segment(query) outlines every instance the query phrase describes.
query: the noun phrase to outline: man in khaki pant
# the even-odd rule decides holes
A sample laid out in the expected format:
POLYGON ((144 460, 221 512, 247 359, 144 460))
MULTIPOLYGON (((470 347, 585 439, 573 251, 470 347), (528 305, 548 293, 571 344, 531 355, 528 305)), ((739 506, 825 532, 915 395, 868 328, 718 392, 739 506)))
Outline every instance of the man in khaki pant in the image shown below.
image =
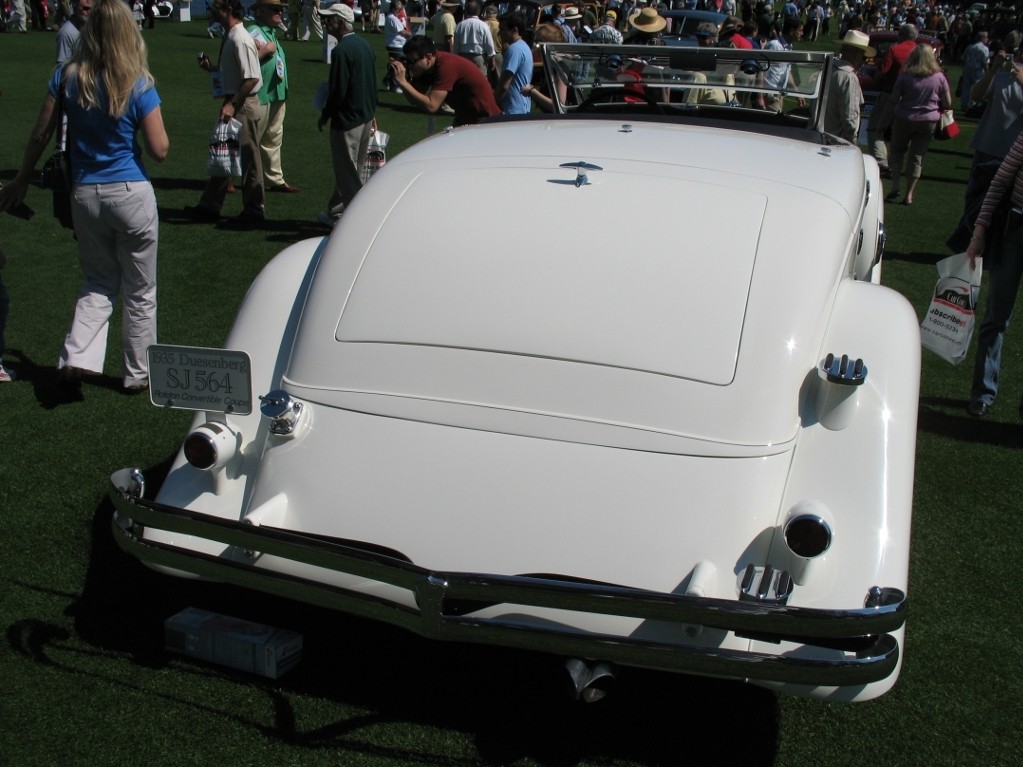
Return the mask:
MULTIPOLYGON (((242 23, 243 12, 240 0, 216 0, 211 7, 212 15, 226 30, 219 63, 223 93, 219 119, 224 122, 235 119, 241 122, 240 148, 243 172, 243 212, 234 219, 234 223, 245 226, 262 226, 265 222, 265 195, 262 164, 258 143, 261 123, 266 119, 267 107, 259 104, 258 93, 262 86, 261 70, 255 42, 242 23)), ((211 177, 197 206, 185 206, 184 213, 195 221, 217 221, 231 181, 226 177, 211 177)), ((208 58, 203 58, 199 63, 203 69, 214 70, 208 58)))

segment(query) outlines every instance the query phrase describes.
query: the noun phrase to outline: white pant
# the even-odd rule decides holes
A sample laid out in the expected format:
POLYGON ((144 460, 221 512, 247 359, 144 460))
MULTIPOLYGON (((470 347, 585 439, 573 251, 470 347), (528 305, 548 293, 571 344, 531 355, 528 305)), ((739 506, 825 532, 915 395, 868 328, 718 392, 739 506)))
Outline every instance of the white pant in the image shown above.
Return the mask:
POLYGON ((10 26, 13 31, 23 32, 27 32, 27 19, 26 8, 24 0, 13 0, 11 9, 10 26))
POLYGON ((138 385, 148 379, 147 347, 156 342, 156 296, 158 217, 155 195, 150 181, 75 185, 72 194, 72 214, 79 245, 79 260, 85 279, 77 300, 74 316, 58 361, 58 368, 73 366, 95 374, 103 372, 109 322, 119 292, 123 298, 122 339, 123 354, 122 373, 124 386, 138 385))
POLYGON ((300 35, 297 39, 301 41, 309 41, 311 33, 315 35, 317 39, 323 40, 325 34, 320 16, 318 12, 319 8, 319 4, 314 0, 305 0, 303 8, 303 22, 300 35))

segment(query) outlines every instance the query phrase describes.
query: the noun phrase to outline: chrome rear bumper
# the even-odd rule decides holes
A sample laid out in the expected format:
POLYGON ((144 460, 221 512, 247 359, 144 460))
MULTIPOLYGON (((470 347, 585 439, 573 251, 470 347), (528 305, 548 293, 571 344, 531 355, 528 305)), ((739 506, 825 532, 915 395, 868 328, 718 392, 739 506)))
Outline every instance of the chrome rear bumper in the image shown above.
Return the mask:
POLYGON ((113 475, 109 493, 117 511, 111 524, 120 547, 140 561, 393 624, 431 639, 488 644, 581 657, 658 670, 814 686, 863 685, 885 679, 898 667, 899 644, 890 633, 905 624, 906 596, 898 589, 874 588, 865 597, 865 607, 847 610, 827 610, 672 594, 557 578, 429 571, 394 556, 275 528, 259 527, 140 499, 120 486, 113 475), (497 603, 630 617, 728 630, 743 636, 770 641, 788 641, 829 649, 815 658, 724 649, 696 644, 656 642, 628 636, 594 634, 559 625, 528 626, 500 618, 473 617, 472 612, 497 603), (169 531, 388 584, 411 591, 416 609, 368 594, 260 567, 254 562, 215 556, 141 538, 143 527, 169 531))

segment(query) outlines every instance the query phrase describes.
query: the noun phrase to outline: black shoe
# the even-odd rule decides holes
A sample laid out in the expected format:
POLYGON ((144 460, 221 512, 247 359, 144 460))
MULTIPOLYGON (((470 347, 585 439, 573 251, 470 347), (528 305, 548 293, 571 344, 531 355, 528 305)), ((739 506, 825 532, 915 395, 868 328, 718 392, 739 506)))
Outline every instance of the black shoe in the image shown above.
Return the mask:
POLYGON ((213 210, 202 205, 185 206, 183 210, 185 217, 198 222, 215 222, 219 220, 220 216, 219 212, 213 210))
POLYGON ((967 408, 969 414, 974 417, 981 418, 987 416, 991 409, 991 405, 979 400, 971 400, 967 408))

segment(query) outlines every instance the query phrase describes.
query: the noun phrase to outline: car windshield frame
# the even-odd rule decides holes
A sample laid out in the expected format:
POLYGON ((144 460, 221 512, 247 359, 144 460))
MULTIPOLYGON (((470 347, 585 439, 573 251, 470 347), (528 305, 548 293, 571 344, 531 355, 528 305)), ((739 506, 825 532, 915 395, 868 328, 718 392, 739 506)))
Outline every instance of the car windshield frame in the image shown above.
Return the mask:
POLYGON ((639 45, 568 44, 557 43, 538 45, 543 61, 547 92, 551 97, 553 113, 561 115, 592 113, 686 115, 704 111, 717 117, 728 111, 765 115, 780 114, 804 123, 810 129, 821 130, 834 54, 824 52, 756 50, 712 47, 703 48, 639 45), (773 67, 788 67, 795 87, 773 88, 763 78, 773 67), (710 89, 723 91, 727 100, 722 104, 697 103, 691 93, 710 89), (753 106, 761 95, 784 97, 781 112, 766 111, 753 106))

